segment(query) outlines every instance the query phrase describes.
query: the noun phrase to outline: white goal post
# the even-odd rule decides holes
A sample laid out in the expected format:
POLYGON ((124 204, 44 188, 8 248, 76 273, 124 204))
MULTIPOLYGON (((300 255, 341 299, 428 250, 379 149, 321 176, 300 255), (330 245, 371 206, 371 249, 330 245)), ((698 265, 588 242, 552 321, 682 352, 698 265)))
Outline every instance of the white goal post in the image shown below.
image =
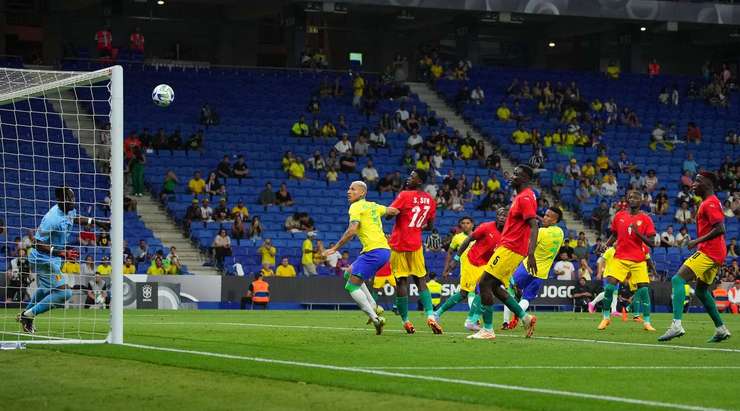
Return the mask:
POLYGON ((123 154, 123 70, 119 65, 91 72, 50 71, 0 68, 0 215, 2 232, 0 236, 0 279, 0 313, 0 345, 6 348, 28 344, 68 344, 123 343, 123 203, 124 197, 123 154), (26 333, 16 320, 16 316, 43 296, 48 287, 39 287, 33 261, 40 254, 33 248, 33 229, 37 229, 46 213, 56 205, 55 188, 70 187, 75 194, 77 214, 97 220, 110 220, 110 233, 99 227, 72 225, 67 246, 80 252, 79 267, 71 260, 62 260, 57 280, 65 279, 72 298, 48 299, 56 304, 46 304, 51 310, 41 312, 33 318, 35 333, 26 333), (91 259, 95 270, 91 271, 87 259, 91 259), (110 269, 109 282, 104 279, 110 269))

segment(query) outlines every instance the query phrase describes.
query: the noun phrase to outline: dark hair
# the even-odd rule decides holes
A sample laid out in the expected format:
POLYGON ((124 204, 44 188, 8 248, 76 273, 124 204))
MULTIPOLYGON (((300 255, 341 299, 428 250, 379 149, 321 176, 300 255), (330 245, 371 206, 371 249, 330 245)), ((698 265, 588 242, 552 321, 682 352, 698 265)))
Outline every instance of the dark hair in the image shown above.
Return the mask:
POLYGON ((414 170, 414 172, 422 184, 426 182, 427 178, 427 172, 418 168, 414 170))
POLYGON ((72 190, 68 187, 64 186, 60 187, 55 188, 55 196, 57 201, 60 202, 66 201, 67 197, 67 193, 71 191, 72 190))
POLYGON ((528 165, 524 164, 521 164, 517 165, 517 167, 524 171, 528 176, 531 180, 534 176, 534 170, 528 165))
POLYGON ((719 181, 717 176, 715 173, 707 171, 703 171, 697 174, 711 181, 713 186, 717 188, 719 181))
POLYGON ((563 217, 563 213, 561 209, 557 207, 550 207, 549 210, 553 211, 556 215, 557 213, 558 218, 556 222, 560 222, 561 221, 563 217))
POLYGON ((472 217, 468 216, 464 216, 459 219, 458 220, 458 225, 462 223, 463 220, 470 220, 473 224, 474 222, 474 221, 472 217))

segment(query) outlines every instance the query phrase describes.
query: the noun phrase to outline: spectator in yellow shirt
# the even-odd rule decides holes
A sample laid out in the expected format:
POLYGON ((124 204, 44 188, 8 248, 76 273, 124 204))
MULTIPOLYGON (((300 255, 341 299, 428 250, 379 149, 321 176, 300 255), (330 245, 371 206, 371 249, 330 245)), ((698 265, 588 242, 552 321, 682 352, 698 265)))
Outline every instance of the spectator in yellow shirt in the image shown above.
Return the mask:
POLYGON ((107 255, 102 257, 102 263, 96 267, 96 274, 105 275, 110 275, 112 271, 112 267, 110 264, 110 259, 107 255))
POLYGON ((271 239, 268 238, 264 240, 262 245, 258 248, 258 252, 261 256, 261 263, 264 267, 266 263, 270 267, 275 267, 275 258, 277 250, 272 244, 271 239))
POLYGON ((602 111, 603 107, 603 103, 598 99, 596 99, 591 102, 591 108, 594 112, 598 113, 602 111))
POLYGON ((563 135, 560 129, 558 127, 552 135, 552 143, 556 145, 560 145, 564 143, 563 135))
POLYGON ((509 108, 507 106, 505 102, 502 102, 501 107, 500 105, 496 111, 497 118, 501 121, 509 121, 511 117, 511 112, 509 108))
POLYGON ((235 218, 238 213, 241 217, 242 221, 248 221, 249 219, 249 212, 246 206, 244 205, 243 200, 239 199, 236 206, 232 208, 231 212, 232 218, 235 218))
POLYGON ((303 273, 304 277, 305 276, 317 275, 316 266, 314 263, 314 251, 313 240, 316 234, 312 233, 308 233, 307 238, 303 241, 302 248, 302 257, 301 261, 303 273))
POLYGON ((548 132, 548 133, 545 134, 543 138, 543 146, 546 148, 551 147, 553 143, 553 138, 552 134, 548 132))
POLYGON ((161 257, 157 256, 152 262, 150 266, 147 270, 146 274, 151 275, 164 275, 166 270, 163 264, 161 257))
POLYGON ((496 175, 492 173, 486 183, 486 187, 489 192, 493 193, 501 189, 501 184, 496 175))
POLYGON ((300 116, 298 121, 292 125, 291 130, 292 135, 298 137, 302 137, 309 136, 309 126, 306 124, 304 116, 300 116))
POLYGON ((416 163, 416 168, 425 171, 429 171, 430 167, 431 169, 431 164, 428 155, 424 155, 420 157, 420 158, 416 163))
POLYGON ((137 268, 135 264, 134 265, 133 260, 131 257, 127 257, 125 261, 125 263, 123 267, 123 274, 135 274, 137 268))
POLYGON ((574 146, 576 143, 578 138, 578 134, 569 132, 565 135, 565 139, 564 144, 567 146, 574 146))
POLYGON ((584 177, 590 180, 593 179, 596 173, 596 170, 593 164, 589 159, 582 167, 581 172, 583 176, 584 177))
POLYGON ((288 168, 288 172, 290 177, 295 179, 302 180, 305 178, 305 167, 301 157, 296 157, 295 161, 291 162, 288 168))
POLYGON ((439 62, 435 62, 431 67, 430 71, 432 74, 434 80, 435 80, 439 79, 442 75, 444 70, 443 69, 443 68, 439 62))
POLYGON ((531 142, 531 134, 525 130, 520 124, 519 128, 512 133, 512 138, 515 144, 521 144, 519 145, 528 144, 531 142))
POLYGON ((357 74, 353 81, 353 107, 359 107, 364 93, 365 81, 361 74, 357 73, 357 74))
POLYGON ((577 113, 575 109, 571 107, 570 107, 565 110, 561 119, 561 123, 568 124, 575 120, 577 116, 577 113))
POLYGON ((195 171, 193 178, 189 180, 188 187, 190 191, 193 195, 198 195, 203 194, 206 183, 204 179, 203 180, 200 171, 195 171))
POLYGON ((271 266, 266 263, 263 263, 260 271, 260 275, 264 277, 270 277, 275 275, 274 271, 272 270, 271 266))
POLYGON ((277 268, 276 273, 275 273, 277 277, 296 277, 296 271, 294 267, 289 262, 288 257, 283 257, 281 264, 277 268))
POLYGON ((614 61, 610 61, 607 67, 606 72, 607 77, 611 79, 619 79, 621 73, 621 69, 618 64, 614 61))
POLYGON ((602 150, 596 160, 596 166, 601 173, 606 172, 610 167, 610 160, 605 151, 603 150, 602 150))
POLYGON ((63 265, 61 269, 61 272, 67 274, 80 274, 80 263, 76 261, 70 260, 66 260, 63 265))
POLYGON ((461 159, 466 160, 470 160, 473 156, 474 149, 472 145, 471 146, 467 140, 465 140, 460 147, 460 155, 461 159))
POLYGON ((321 132, 322 136, 327 137, 335 137, 337 136, 337 132, 336 128, 331 121, 327 121, 323 126, 321 129, 321 132))

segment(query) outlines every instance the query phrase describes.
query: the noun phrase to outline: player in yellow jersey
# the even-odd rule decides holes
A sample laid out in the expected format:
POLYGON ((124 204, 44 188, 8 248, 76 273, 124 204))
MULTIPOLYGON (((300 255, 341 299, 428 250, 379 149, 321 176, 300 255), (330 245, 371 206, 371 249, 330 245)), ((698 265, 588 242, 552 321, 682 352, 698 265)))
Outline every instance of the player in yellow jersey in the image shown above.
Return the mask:
POLYGON ((363 280, 372 279, 376 272, 388 262, 390 257, 390 249, 383 230, 381 218, 386 214, 386 207, 373 202, 366 201, 367 185, 361 181, 356 181, 351 183, 347 193, 347 198, 350 203, 349 212, 349 226, 336 245, 325 251, 324 255, 328 257, 336 252, 345 244, 357 235, 363 247, 361 253, 344 275, 347 280, 345 288, 362 311, 366 313, 375 327, 377 334, 381 334, 386 321, 382 314, 382 308, 378 306, 363 280))
POLYGON ((458 220, 458 226, 459 232, 452 237, 445 259, 444 268, 442 273, 443 277, 447 277, 453 269, 452 262, 453 257, 457 252, 462 244, 472 232, 474 227, 474 221, 471 217, 465 216, 458 220))
MULTIPOLYGON (((602 253, 597 262, 597 276, 603 277, 604 285, 606 284, 606 277, 609 270, 609 265, 613 258, 616 251, 614 247, 609 247, 602 253)), ((605 299, 605 293, 602 291, 594 297, 592 301, 588 303, 588 309, 590 313, 595 312, 597 304, 605 299)), ((616 296, 613 296, 611 306, 612 315, 619 315, 616 311, 617 300, 616 296)))
MULTIPOLYGON (((521 294, 519 305, 525 313, 531 302, 537 297, 543 281, 547 279, 554 260, 564 242, 564 232, 557 224, 562 220, 562 211, 556 207, 551 207, 546 212, 542 220, 542 227, 539 228, 535 253, 537 272, 533 273, 521 262, 513 276, 513 283, 521 294)), ((515 329, 518 321, 515 316, 510 322, 511 311, 505 306, 504 311, 504 324, 503 329, 515 329)))
MULTIPOLYGON (((458 250, 463 243, 470 235, 473 231, 474 225, 474 220, 468 216, 464 216, 458 220, 458 228, 460 231, 452 237, 445 258, 444 268, 442 272, 442 277, 445 278, 454 270, 453 256, 458 254, 458 250)), ((472 306, 473 300, 475 293, 468 293, 468 303, 469 307, 472 306)), ((461 287, 463 279, 461 272, 460 285, 461 287)))

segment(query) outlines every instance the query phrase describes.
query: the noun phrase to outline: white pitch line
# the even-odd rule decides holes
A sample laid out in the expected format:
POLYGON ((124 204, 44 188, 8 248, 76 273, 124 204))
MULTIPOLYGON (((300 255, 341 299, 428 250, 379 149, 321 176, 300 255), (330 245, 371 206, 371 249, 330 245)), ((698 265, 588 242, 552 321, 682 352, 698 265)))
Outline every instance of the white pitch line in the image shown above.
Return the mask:
POLYGON ((604 401, 646 406, 696 411, 723 410, 718 408, 710 408, 683 404, 609 396, 550 389, 502 384, 420 375, 391 372, 373 369, 339 366, 323 364, 255 357, 174 348, 125 343, 125 346, 141 349, 211 357, 291 366, 296 367, 320 369, 390 377, 421 380, 479 387, 502 390, 524 392, 547 395, 604 401))
POLYGON ((357 368, 383 370, 493 370, 497 369, 510 370, 631 370, 688 370, 692 371, 697 370, 733 370, 740 369, 740 366, 549 366, 545 365, 541 366, 518 366, 514 365, 508 366, 502 366, 392 366, 388 367, 384 366, 378 367, 374 366, 368 367, 359 367, 357 368))
MULTIPOLYGON (((740 353, 740 349, 709 347, 701 347, 667 344, 661 344, 641 343, 588 339, 564 337, 541 336, 535 335, 532 339, 539 339, 561 341, 586 343, 629 346, 668 349, 677 349, 720 352, 740 353)), ((189 325, 191 326, 196 324, 230 326, 253 327, 288 329, 296 329, 344 331, 361 331, 366 332, 370 330, 369 328, 352 327, 342 327, 299 325, 285 325, 271 324, 249 323, 225 322, 156 322, 146 324, 153 325, 189 325)), ((496 337, 523 338, 522 336, 501 333, 496 337)), ((469 333, 461 332, 445 332, 445 334, 454 335, 469 335, 469 333)), ((401 333, 406 331, 400 330, 389 330, 387 329, 383 332, 396 332, 401 333)))

